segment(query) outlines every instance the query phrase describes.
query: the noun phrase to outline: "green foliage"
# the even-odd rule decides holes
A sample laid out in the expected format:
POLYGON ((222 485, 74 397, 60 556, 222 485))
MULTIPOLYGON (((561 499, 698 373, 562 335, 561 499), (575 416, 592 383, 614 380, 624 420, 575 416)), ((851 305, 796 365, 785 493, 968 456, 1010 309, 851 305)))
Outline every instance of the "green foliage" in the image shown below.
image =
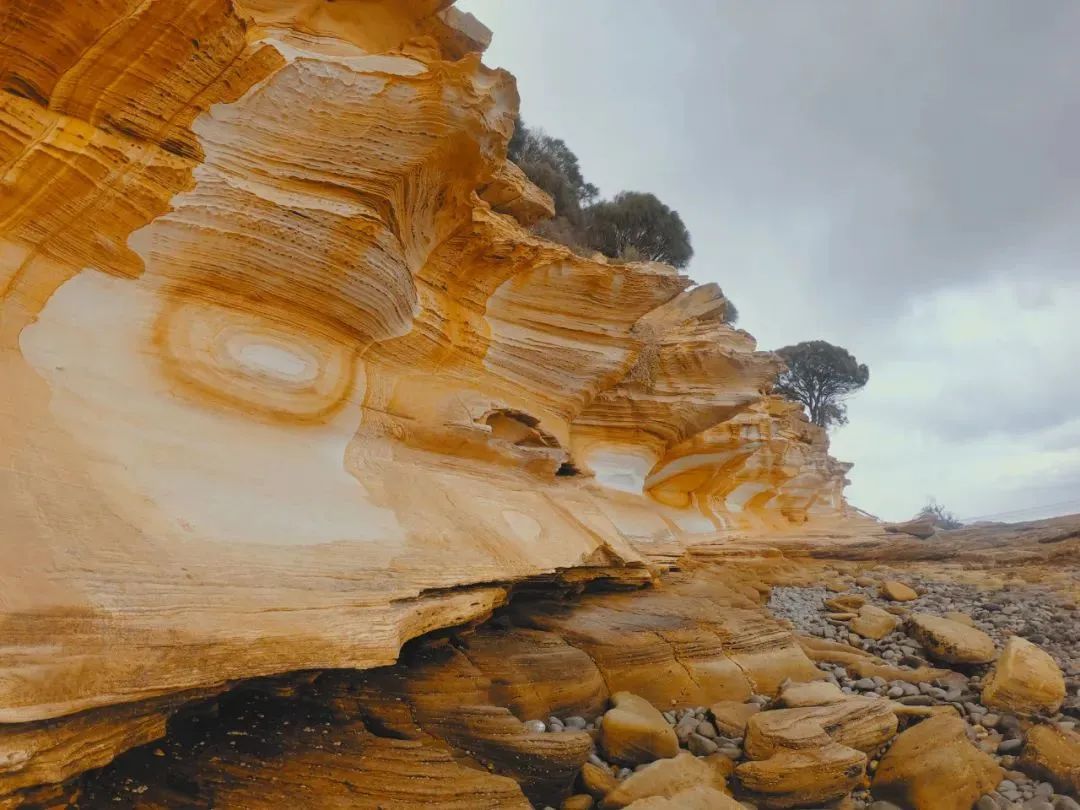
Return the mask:
POLYGON ((598 188, 584 180, 577 157, 567 146, 563 140, 554 138, 539 130, 530 130, 519 119, 513 136, 508 146, 508 157, 518 165, 535 184, 553 197, 557 216, 564 217, 576 225, 580 225, 582 208, 594 200, 598 194, 598 188))
POLYGON ((915 519, 929 519, 938 527, 946 530, 963 528, 964 524, 959 521, 952 512, 949 511, 932 497, 927 504, 920 510, 915 519))
POLYGON ((693 254, 689 234, 678 213, 664 204, 654 194, 624 191, 616 195, 612 200, 599 202, 589 207, 585 213, 585 234, 587 244, 608 256, 626 259, 632 256, 640 260, 661 261, 679 268, 685 267, 693 254))
POLYGON ((622 192, 613 199, 597 202, 598 188, 584 179, 577 157, 562 140, 529 128, 519 119, 508 147, 508 157, 520 167, 532 182, 549 194, 554 202, 557 217, 533 228, 538 234, 566 245, 580 253, 596 250, 610 257, 626 261, 663 261, 680 268, 686 266, 693 253, 688 232, 679 215, 650 193, 622 192))
POLYGON ((812 422, 826 428, 834 424, 842 425, 847 423, 846 409, 843 400, 867 384, 869 377, 868 367, 858 362, 846 349, 818 339, 780 348, 777 352, 788 365, 779 376, 773 391, 805 406, 812 422))

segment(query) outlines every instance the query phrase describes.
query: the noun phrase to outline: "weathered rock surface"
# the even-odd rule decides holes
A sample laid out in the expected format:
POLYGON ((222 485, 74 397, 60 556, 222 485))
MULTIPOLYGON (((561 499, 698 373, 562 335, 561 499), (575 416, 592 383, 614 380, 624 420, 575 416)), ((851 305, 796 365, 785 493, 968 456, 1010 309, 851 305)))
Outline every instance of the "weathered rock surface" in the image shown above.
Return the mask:
MULTIPOLYGON (((900 666, 846 644, 804 642, 764 610, 771 582, 798 576, 807 555, 881 555, 882 527, 847 513, 842 493, 848 466, 829 458, 826 434, 769 389, 779 361, 724 321, 724 294, 661 265, 581 257, 526 230, 553 210, 551 200, 505 159, 518 101, 512 77, 480 62, 490 32, 446 0, 329 3, 286 0, 11 0, 0 7, 0 468, 0 806, 175 808, 507 808, 604 802, 647 808, 735 807, 722 788, 729 771, 760 807, 802 806, 837 799, 864 782, 869 757, 896 731, 897 703, 835 696, 816 660, 908 685, 947 674, 920 664, 900 666), (691 712, 698 758, 680 751, 658 710, 691 712), (627 763, 668 756, 635 774, 603 765, 600 752, 627 763), (622 698, 596 729, 614 691, 640 696, 633 713, 622 698), (781 710, 757 711, 785 686, 781 710)), ((1005 530, 949 533, 933 545, 889 534, 889 554, 927 559, 974 553, 1045 561, 1076 558, 1076 526, 1061 520, 1025 529, 1022 553, 1005 530)), ((1056 749, 1036 736, 1024 758, 1053 765, 1056 749)), ((851 586, 854 572, 832 567, 823 580, 836 594, 851 586)), ((859 612, 862 600, 836 596, 836 610, 859 612)))
POLYGON ((729 737, 742 737, 745 733, 746 725, 750 717, 761 711, 761 705, 754 703, 744 703, 736 701, 720 701, 710 706, 710 713, 717 730, 722 734, 729 737))
POLYGON ((679 743, 674 730, 654 706, 641 698, 628 692, 618 692, 612 696, 613 708, 604 714, 600 740, 601 747, 611 761, 627 765, 634 765, 652 762, 657 759, 674 757, 679 752, 679 743))
MULTIPOLYGON (((487 29, 441 0, 320 4, 254 0, 153 0, 143 3, 10 0, 0 12, 0 274, 0 627, 0 721, 37 736, 54 734, 50 721, 288 671, 385 666, 412 637, 485 618, 507 599, 508 584, 588 568, 578 583, 616 569, 623 581, 652 577, 636 544, 686 543, 726 528, 781 527, 842 513, 845 465, 828 458, 826 436, 789 403, 765 396, 778 360, 722 321, 727 302, 714 284, 697 287, 669 267, 586 259, 523 228, 551 211, 551 202, 504 158, 518 103, 512 76, 481 64, 487 29)), ((73 749, 59 771, 26 763, 20 772, 62 776, 145 739, 159 719, 114 735, 129 709, 116 708, 80 761, 73 749)), ((746 679, 731 662, 710 676, 734 684, 746 679)))
POLYGON ((918 593, 909 586, 901 582, 894 580, 883 580, 880 586, 881 595, 890 600, 902 602, 911 601, 918 598, 918 593))
POLYGON ((1080 734, 1045 725, 1037 725, 1028 731, 1023 749, 1018 763, 1019 767, 1036 778, 1051 782, 1058 790, 1080 797, 1080 734))
POLYGON ((684 752, 672 758, 653 762, 630 776, 604 797, 599 806, 606 810, 626 807, 641 799, 652 797, 671 798, 685 791, 698 787, 706 787, 723 792, 726 788, 726 779, 731 767, 725 770, 714 766, 711 762, 684 752))
POLYGON ((1064 675, 1051 656, 1034 644, 1019 636, 1012 636, 1006 643, 983 687, 982 698, 986 706, 1013 712, 1053 714, 1059 710, 1066 695, 1064 675))
POLYGON ((936 660, 956 664, 977 664, 988 663, 994 660, 996 651, 993 640, 984 632, 967 624, 928 614, 915 613, 908 620, 909 633, 921 643, 936 660))
POLYGON ((1004 776, 1004 771, 991 757, 971 744, 966 736, 964 722, 956 715, 939 715, 925 720, 901 733, 881 760, 872 783, 872 792, 875 797, 917 810, 970 810, 978 798, 996 788, 1004 776))
POLYGON ((901 624, 901 619, 886 610, 873 605, 864 605, 859 611, 856 617, 850 621, 849 626, 853 632, 866 638, 877 639, 883 638, 901 624))
POLYGON ((927 539, 936 533, 936 527, 934 523, 931 519, 915 519, 915 520, 899 523, 887 524, 884 528, 886 532, 897 534, 907 534, 922 539, 927 539))

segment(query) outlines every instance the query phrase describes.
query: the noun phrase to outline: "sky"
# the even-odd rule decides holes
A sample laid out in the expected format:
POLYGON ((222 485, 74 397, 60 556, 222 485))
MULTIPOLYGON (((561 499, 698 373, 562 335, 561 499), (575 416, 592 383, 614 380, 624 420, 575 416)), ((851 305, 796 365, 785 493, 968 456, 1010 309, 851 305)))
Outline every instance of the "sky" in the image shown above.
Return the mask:
POLYGON ((653 192, 680 213, 692 235, 695 256, 686 271, 698 282, 718 282, 740 310, 740 322, 767 349, 819 338, 845 346, 871 368, 870 384, 848 402, 849 425, 832 431, 833 455, 855 463, 847 495, 852 503, 889 521, 909 518, 932 496, 962 519, 1022 520, 1080 511, 1080 79, 1080 4, 1073 0, 868 3, 857 0, 775 3, 740 0, 458 0, 495 33, 485 61, 517 75, 524 121, 566 141, 580 159, 584 175, 608 196, 624 189, 653 192))

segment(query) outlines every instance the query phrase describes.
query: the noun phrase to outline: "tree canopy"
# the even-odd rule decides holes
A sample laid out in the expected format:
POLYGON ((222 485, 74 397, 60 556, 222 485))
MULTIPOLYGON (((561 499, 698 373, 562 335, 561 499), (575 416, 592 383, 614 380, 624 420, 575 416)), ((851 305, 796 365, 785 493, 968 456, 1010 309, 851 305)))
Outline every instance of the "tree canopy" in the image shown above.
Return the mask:
POLYGON ((664 262, 678 268, 686 267, 693 254, 689 234, 678 213, 667 206, 651 193, 622 191, 611 200, 596 203, 587 209, 585 219, 585 234, 588 244, 606 255, 621 258, 664 262))
POLYGON ((854 356, 845 349, 821 340, 814 340, 784 347, 777 351, 788 366, 779 376, 773 391, 806 406, 811 422, 824 427, 846 424, 847 419, 844 399, 865 386, 869 379, 869 368, 864 364, 859 364, 854 356))
POLYGON ((616 259, 662 261, 682 269, 693 255, 689 234, 678 213, 664 204, 654 194, 622 191, 612 199, 597 201, 598 188, 585 180, 577 157, 564 141, 528 127, 519 119, 508 147, 508 157, 518 165, 532 182, 551 195, 555 205, 556 218, 536 225, 534 230, 546 238, 561 242, 580 252, 595 250, 616 259))

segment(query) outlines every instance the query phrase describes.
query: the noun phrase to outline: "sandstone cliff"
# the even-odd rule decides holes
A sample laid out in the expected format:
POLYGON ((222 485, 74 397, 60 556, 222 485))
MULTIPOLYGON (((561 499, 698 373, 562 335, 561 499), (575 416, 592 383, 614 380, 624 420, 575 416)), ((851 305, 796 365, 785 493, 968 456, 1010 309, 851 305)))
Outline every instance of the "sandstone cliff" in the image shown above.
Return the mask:
POLYGON ((484 617, 506 600, 510 584, 526 580, 650 579, 648 548, 682 547, 729 529, 781 528, 842 515, 845 465, 828 458, 826 437, 792 406, 766 395, 779 361, 722 321, 723 297, 714 285, 696 287, 669 267, 584 258, 535 237, 524 227, 550 211, 550 202, 504 159, 518 101, 512 76, 481 64, 487 29, 443 0, 85 0, 8 0, 0 10, 0 640, 0 791, 61 780, 161 734, 165 717, 178 706, 234 681, 298 670, 371 667, 393 663, 405 640, 484 617))

